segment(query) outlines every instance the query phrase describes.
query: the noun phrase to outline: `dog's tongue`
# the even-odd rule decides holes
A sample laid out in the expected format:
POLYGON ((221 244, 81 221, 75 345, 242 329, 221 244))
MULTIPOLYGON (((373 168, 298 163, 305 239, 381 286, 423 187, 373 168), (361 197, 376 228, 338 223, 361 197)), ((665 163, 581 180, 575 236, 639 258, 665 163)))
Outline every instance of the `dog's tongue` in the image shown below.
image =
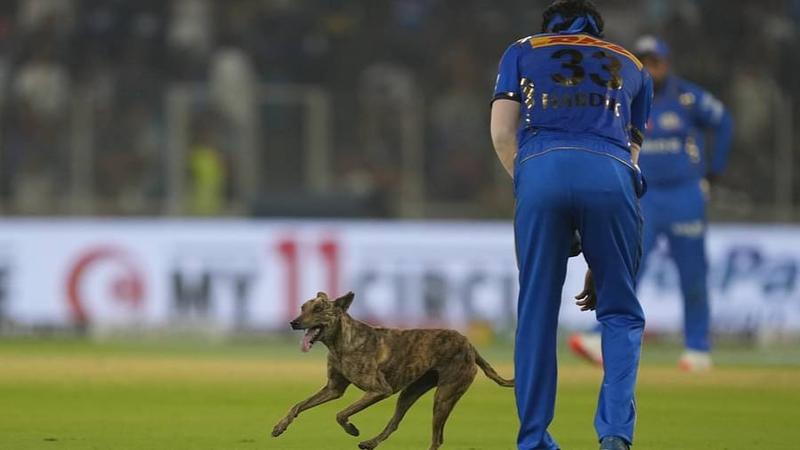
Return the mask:
POLYGON ((307 352, 311 349, 312 343, 311 341, 313 337, 313 332, 311 328, 304 333, 301 343, 301 351, 303 352, 307 352))

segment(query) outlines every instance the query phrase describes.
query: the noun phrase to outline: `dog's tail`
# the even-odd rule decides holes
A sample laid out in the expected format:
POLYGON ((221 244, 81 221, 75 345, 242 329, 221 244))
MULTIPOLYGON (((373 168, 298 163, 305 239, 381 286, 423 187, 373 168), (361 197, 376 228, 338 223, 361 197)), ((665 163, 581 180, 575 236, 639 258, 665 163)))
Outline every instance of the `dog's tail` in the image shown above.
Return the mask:
POLYGON ((505 387, 514 387, 514 379, 505 379, 500 376, 494 369, 478 352, 473 345, 473 350, 475 355, 476 363, 482 370, 488 378, 494 381, 499 385, 505 387))

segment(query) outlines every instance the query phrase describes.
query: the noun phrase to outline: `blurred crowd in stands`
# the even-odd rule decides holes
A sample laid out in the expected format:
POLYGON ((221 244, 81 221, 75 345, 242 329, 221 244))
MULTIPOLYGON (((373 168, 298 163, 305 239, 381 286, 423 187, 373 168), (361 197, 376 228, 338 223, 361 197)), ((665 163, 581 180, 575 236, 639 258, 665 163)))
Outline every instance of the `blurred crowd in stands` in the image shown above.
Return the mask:
MULTIPOLYGON (((291 193, 300 200, 308 188, 302 170, 306 125, 297 111, 264 106, 257 101, 258 86, 268 83, 319 86, 328 93, 332 108, 329 167, 330 193, 367 198, 362 215, 395 217, 403 213, 396 206, 407 192, 400 172, 409 120, 420 122, 422 216, 471 218, 508 217, 512 203, 510 183, 495 160, 488 136, 489 101, 498 59, 510 41, 538 32, 545 0, 12 0, 0 2, 0 207, 4 214, 34 215, 45 214, 149 215, 166 213, 164 199, 169 193, 169 143, 174 130, 168 124, 170 90, 179 83, 200 83, 208 100, 193 107, 187 129, 183 212, 204 215, 249 214, 258 200, 291 193), (238 137, 249 130, 259 133, 257 190, 245 199, 237 184, 238 137), (91 209, 82 208, 81 196, 91 197, 91 209)), ((793 107, 795 126, 800 117, 800 0, 596 0, 606 19, 607 38, 628 46, 642 32, 661 34, 672 45, 674 65, 680 74, 717 94, 733 112, 736 120, 736 141, 729 170, 716 187, 718 218, 759 219, 758 207, 775 201, 774 172, 779 152, 780 114, 793 107)), ((789 123, 796 147, 800 141, 796 127, 789 123)), ((800 199, 800 182, 788 187, 800 199)))

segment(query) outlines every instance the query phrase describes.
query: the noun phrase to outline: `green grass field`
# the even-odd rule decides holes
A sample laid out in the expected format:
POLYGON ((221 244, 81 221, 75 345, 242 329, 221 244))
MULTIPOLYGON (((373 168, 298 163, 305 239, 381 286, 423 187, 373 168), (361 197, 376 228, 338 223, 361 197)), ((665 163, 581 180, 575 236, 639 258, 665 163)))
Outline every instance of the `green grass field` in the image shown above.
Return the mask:
MULTIPOLYGON (((357 448, 357 443, 379 432, 393 411, 394 397, 353 417, 352 421, 362 430, 360 439, 346 435, 334 421, 335 413, 360 395, 352 386, 344 398, 303 413, 279 439, 268 434, 291 404, 311 394, 324 383, 324 346, 318 346, 309 354, 300 354, 293 342, 206 344, 174 342, 120 343, 15 339, 0 341, 0 450, 52 449, 275 449, 332 450, 357 448)), ((646 347, 638 392, 638 421, 636 449, 800 449, 800 351, 764 352, 721 350, 717 355, 718 366, 711 374, 686 375, 673 368, 678 349, 646 347)), ((516 420, 512 390, 496 386, 481 375, 453 412, 445 431, 445 449, 505 450, 514 448, 516 420)), ((561 360, 556 417, 551 429, 564 449, 597 449, 592 422, 600 371, 563 354, 561 360)), ((414 406, 396 433, 379 448, 387 450, 428 449, 433 395, 428 394, 414 406)), ((511 348, 499 347, 482 351, 503 375, 511 375, 511 348)))

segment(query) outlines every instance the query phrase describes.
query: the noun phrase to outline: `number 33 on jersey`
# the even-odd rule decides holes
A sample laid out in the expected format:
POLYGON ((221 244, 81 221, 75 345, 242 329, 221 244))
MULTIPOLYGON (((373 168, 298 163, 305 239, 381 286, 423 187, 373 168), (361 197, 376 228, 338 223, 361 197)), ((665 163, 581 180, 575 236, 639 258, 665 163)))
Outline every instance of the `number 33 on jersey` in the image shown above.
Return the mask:
POLYGON ((520 146, 540 131, 555 131, 598 136, 627 149, 631 142, 641 143, 642 133, 647 119, 652 92, 652 84, 638 59, 623 47, 585 34, 566 35, 562 34, 539 34, 516 41, 506 51, 501 60, 493 99, 508 99, 520 102, 521 126, 518 142, 520 146))

